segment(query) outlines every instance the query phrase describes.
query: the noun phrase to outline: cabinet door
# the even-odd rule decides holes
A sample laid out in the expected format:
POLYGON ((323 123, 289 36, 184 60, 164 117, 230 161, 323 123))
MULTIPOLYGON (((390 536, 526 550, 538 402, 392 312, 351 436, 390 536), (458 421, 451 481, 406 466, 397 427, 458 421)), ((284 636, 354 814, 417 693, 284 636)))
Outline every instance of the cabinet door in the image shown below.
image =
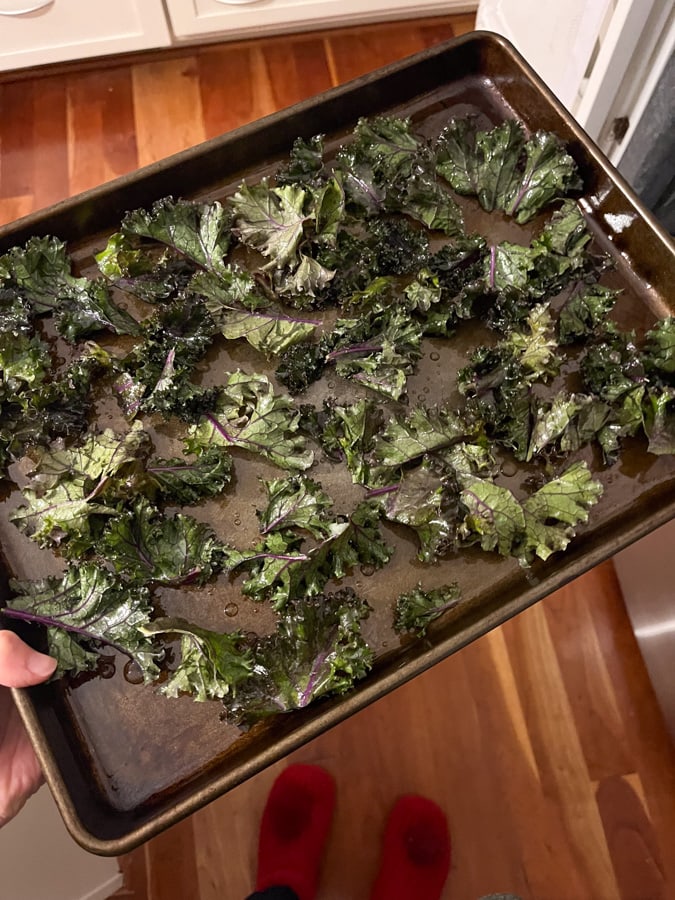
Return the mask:
POLYGON ((169 45, 171 41, 163 7, 161 0, 54 0, 0 0, 0 70, 5 70, 101 55, 169 45))
POLYGON ((208 35, 230 37, 296 30, 318 26, 347 25, 398 17, 444 14, 474 10, 478 3, 471 0, 166 0, 174 35, 180 39, 194 39, 208 35))

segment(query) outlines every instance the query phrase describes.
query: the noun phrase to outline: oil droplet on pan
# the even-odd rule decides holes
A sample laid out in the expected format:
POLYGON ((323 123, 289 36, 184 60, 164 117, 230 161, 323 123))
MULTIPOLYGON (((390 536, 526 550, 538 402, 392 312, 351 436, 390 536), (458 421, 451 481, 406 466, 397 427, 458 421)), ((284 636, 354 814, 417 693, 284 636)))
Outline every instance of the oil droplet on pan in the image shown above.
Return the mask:
POLYGON ((144 679, 142 670, 139 664, 134 660, 129 660, 124 667, 123 674, 126 681, 134 686, 142 683, 144 679))
POLYGON ((113 658, 102 657, 99 661, 98 668, 98 674, 101 678, 108 679, 112 678, 115 674, 116 670, 115 663, 113 658))
POLYGON ((369 564, 365 564, 359 567, 362 574, 366 577, 371 577, 375 572, 375 567, 369 564))
POLYGON ((501 473, 506 477, 511 477, 517 474, 518 470, 518 467, 515 462, 509 461, 508 460, 501 464, 501 473))
POLYGON ((436 361, 440 360, 440 355, 438 352, 434 351, 430 353, 430 358, 432 361, 436 361))
POLYGON ((224 612, 228 617, 232 617, 236 616, 239 611, 239 607, 236 603, 230 602, 224 608, 224 612))

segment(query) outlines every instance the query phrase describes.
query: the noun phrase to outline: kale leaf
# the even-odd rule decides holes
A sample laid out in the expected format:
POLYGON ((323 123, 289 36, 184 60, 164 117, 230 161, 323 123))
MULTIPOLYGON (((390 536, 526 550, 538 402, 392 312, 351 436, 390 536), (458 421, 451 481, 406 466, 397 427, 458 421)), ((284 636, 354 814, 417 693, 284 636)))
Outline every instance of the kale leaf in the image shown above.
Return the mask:
POLYGON ((460 119, 451 119, 439 137, 435 147, 438 171, 459 194, 476 195, 482 207, 488 211, 501 210, 512 216, 521 224, 526 223, 551 202, 582 186, 575 162, 552 133, 539 131, 526 141, 521 124, 510 119, 489 131, 479 131, 476 119, 460 119))
POLYGON ((50 577, 36 581, 10 581, 12 596, 2 613, 6 616, 46 627, 49 653, 58 659, 56 677, 68 671, 74 673, 93 668, 97 663, 99 650, 110 646, 133 660, 140 666, 145 682, 153 681, 160 673, 157 664, 163 655, 142 632, 151 616, 150 598, 146 587, 128 585, 97 564, 83 562, 70 566, 62 577, 50 577))
POLYGON ((350 589, 343 589, 335 593, 295 599, 289 602, 273 634, 258 639, 253 646, 254 666, 252 675, 237 685, 237 689, 223 698, 228 722, 247 728, 275 713, 302 708, 321 697, 345 692, 366 675, 372 665, 373 655, 362 634, 362 622, 369 615, 370 607, 350 589))
POLYGON ((193 517, 179 513, 171 517, 164 515, 144 497, 140 497, 131 508, 122 511, 109 521, 97 544, 97 552, 112 564, 115 571, 122 574, 128 582, 141 584, 154 583, 169 586, 192 584, 204 584, 220 571, 224 562, 223 546, 208 525, 197 521, 193 517))
POLYGON ((14 248, 0 260, 0 284, 5 292, 14 293, 34 317, 52 313, 58 331, 67 341, 76 342, 97 331, 106 329, 118 334, 136 334, 138 330, 137 322, 125 311, 114 304, 110 297, 106 282, 74 277, 71 273, 71 262, 64 243, 55 238, 30 238, 23 248, 14 248))
POLYGON ((244 637, 240 632, 222 633, 202 628, 179 618, 160 617, 144 626, 142 632, 152 638, 159 636, 180 637, 180 661, 169 671, 167 680, 160 687, 165 696, 174 698, 184 693, 190 694, 198 702, 222 698, 236 694, 237 687, 251 677, 254 670, 254 661, 252 652, 246 645, 244 637))
POLYGON ((313 462, 313 454, 305 445, 305 440, 299 432, 299 414, 289 397, 275 394, 270 380, 261 375, 249 375, 238 371, 228 375, 226 383, 218 390, 213 408, 202 416, 200 420, 189 428, 186 447, 190 453, 197 453, 216 445, 230 448, 238 447, 263 456, 282 468, 293 470, 306 470, 313 462))
POLYGON ((419 584, 414 590, 400 594, 395 603, 394 618, 394 629, 397 633, 408 632, 420 637, 424 636, 430 624, 448 610, 455 607, 461 600, 461 592, 457 583, 452 583, 425 592, 419 584))
POLYGON ((231 218, 228 211, 218 202, 207 204, 174 199, 167 197, 157 201, 150 210, 139 209, 127 214, 121 224, 121 232, 125 237, 134 236, 152 240, 170 248, 202 269, 219 271, 224 265, 224 259, 229 249, 231 238, 231 218))
POLYGON ((326 538, 330 533, 330 526, 325 513, 332 505, 332 500, 325 492, 319 483, 305 476, 297 475, 264 482, 268 500, 266 508, 258 513, 261 534, 265 535, 271 532, 294 527, 307 531, 316 538, 326 538))

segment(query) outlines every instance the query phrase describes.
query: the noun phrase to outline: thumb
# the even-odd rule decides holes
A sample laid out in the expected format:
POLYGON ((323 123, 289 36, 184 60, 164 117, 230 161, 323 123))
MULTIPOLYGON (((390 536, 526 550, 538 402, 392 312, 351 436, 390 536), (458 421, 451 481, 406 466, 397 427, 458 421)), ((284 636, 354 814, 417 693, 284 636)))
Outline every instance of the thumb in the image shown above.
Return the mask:
POLYGON ((26 644, 13 632, 6 630, 0 630, 0 684, 9 687, 23 687, 36 684, 46 680, 54 671, 57 665, 56 660, 45 654, 35 651, 26 644))

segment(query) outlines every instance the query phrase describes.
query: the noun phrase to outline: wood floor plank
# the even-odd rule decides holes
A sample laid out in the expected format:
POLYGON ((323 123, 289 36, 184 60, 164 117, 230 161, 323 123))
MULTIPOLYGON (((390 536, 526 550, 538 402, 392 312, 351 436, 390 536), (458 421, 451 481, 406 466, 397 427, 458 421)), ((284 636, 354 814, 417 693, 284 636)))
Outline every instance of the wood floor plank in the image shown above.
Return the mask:
POLYGON ((280 109, 307 98, 330 88, 332 83, 326 54, 325 41, 319 37, 311 38, 303 37, 286 43, 276 42, 262 48, 269 76, 275 108, 280 109))
POLYGON ((553 639, 558 660, 591 780, 599 781, 607 777, 635 772, 636 765, 625 730, 626 723, 621 715, 613 683, 604 658, 590 609, 598 593, 604 589, 603 579, 610 576, 611 568, 599 567, 585 579, 583 592, 576 581, 556 593, 545 606, 548 626, 553 639))
POLYGON ((67 77, 62 74, 37 80, 33 101, 34 122, 33 127, 33 186, 34 208, 44 208, 69 196, 68 160, 67 77))
POLYGON ((405 58, 425 48, 426 44, 418 25, 414 23, 397 23, 393 25, 385 25, 377 29, 365 29, 356 33, 340 32, 327 36, 327 44, 329 49, 332 70, 337 83, 343 83, 392 62, 405 58))
POLYGON ((11 223, 17 219, 30 213, 35 207, 34 195, 30 194, 25 196, 0 198, 0 225, 11 223))
POLYGON ((666 842, 661 845, 669 850, 663 854, 663 862, 671 895, 675 897, 675 853, 670 851, 675 844, 675 747, 670 739, 636 640, 629 623, 613 567, 608 562, 600 578, 596 569, 585 577, 589 579, 589 587, 594 593, 594 600, 590 608, 602 655, 605 660, 625 725, 626 740, 630 747, 655 830, 666 842))
POLYGON ((193 823, 191 819, 186 819, 164 832, 153 841, 152 853, 148 855, 147 881, 148 891, 147 900, 183 900, 194 898, 198 881, 193 823))
POLYGON ((35 146, 33 126, 34 122, 33 101, 36 90, 36 82, 0 84, 0 109, 2 116, 2 123, 0 143, 0 198, 32 195, 34 191, 33 177, 34 169, 34 150, 35 146))
POLYGON ((103 183, 137 168, 138 158, 134 128, 134 107, 131 75, 127 67, 116 67, 105 70, 80 73, 69 78, 67 87, 68 101, 69 183, 71 195, 103 183))
POLYGON ((133 66, 132 73, 136 139, 138 151, 138 164, 142 166, 202 142, 206 137, 202 111, 198 67, 194 56, 148 63, 133 66))
POLYGON ((205 134, 210 137, 223 133, 261 117, 274 109, 271 89, 260 47, 250 45, 209 48, 199 51, 196 57, 205 134))
POLYGON ((612 776, 604 779, 598 784, 596 794, 598 806, 602 820, 613 865, 616 872, 622 900, 666 900, 673 895, 669 892, 660 849, 651 822, 638 793, 627 778, 612 776))
POLYGON ((574 870, 582 880, 583 890, 580 898, 609 900, 619 896, 614 874, 581 745, 548 627, 544 605, 539 604, 504 626, 511 662, 517 678, 544 790, 556 797, 561 817, 567 831, 574 855, 574 870), (583 835, 578 832, 578 823, 581 819, 585 822, 583 835))

